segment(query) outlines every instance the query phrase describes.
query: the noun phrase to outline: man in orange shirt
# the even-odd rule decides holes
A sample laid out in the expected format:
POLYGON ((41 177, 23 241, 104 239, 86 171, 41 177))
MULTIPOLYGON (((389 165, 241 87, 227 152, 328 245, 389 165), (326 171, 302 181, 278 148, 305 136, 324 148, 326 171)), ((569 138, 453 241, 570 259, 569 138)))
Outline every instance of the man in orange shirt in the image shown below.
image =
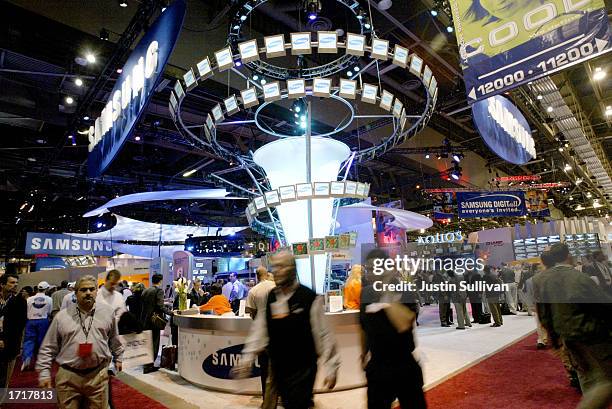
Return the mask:
POLYGON ((212 310, 215 315, 222 315, 229 312, 232 312, 232 309, 228 299, 222 294, 222 290, 218 283, 214 283, 211 288, 211 294, 213 295, 209 301, 205 304, 199 307, 201 312, 212 310))
POLYGON ((362 269, 362 265, 356 264, 352 266, 350 274, 346 282, 344 289, 344 307, 349 310, 359 310, 360 306, 360 301, 362 284, 361 283, 362 269))

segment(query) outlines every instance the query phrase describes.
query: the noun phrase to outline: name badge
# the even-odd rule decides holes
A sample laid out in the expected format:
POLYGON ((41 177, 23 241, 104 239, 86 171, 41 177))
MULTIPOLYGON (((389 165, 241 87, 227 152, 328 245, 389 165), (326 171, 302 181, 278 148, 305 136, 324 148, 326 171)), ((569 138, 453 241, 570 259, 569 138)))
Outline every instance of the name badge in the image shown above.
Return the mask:
POLYGON ((92 343, 80 343, 78 347, 78 356, 82 358, 85 358, 91 355, 92 351, 92 343))

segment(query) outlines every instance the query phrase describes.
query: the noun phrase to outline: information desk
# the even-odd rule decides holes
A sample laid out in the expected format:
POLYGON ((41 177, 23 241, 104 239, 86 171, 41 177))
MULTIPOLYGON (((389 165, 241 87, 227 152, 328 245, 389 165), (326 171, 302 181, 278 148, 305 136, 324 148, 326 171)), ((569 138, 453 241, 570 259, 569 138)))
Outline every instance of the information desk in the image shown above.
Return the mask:
MULTIPOLYGON (((179 374, 188 381, 203 388, 237 394, 261 395, 261 385, 259 375, 259 365, 257 361, 252 377, 244 379, 232 379, 230 371, 237 363, 247 335, 252 324, 252 320, 249 316, 241 317, 205 315, 174 315, 174 321, 179 329, 179 343, 178 366, 179 374)), ((359 334, 358 311, 346 311, 346 312, 326 314, 330 329, 334 333, 341 361, 335 390, 351 389, 365 386, 365 378, 359 359, 361 351, 359 334)), ((322 386, 324 372, 320 363, 315 388, 315 392, 325 392, 322 386)), ((296 350, 296 355, 301 352, 296 350)))

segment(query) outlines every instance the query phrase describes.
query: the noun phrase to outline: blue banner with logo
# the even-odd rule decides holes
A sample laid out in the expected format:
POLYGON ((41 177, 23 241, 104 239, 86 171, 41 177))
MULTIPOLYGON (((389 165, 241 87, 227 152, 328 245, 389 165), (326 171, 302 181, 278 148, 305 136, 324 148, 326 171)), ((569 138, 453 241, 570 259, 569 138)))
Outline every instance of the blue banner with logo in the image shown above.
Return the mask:
POLYGON ((610 51, 612 39, 606 6, 604 0, 550 0, 545 2, 540 0, 449 0, 460 54, 460 60, 469 101, 474 101, 498 94, 533 80, 553 73, 610 51))
POLYGON ((519 165, 524 164, 535 158, 536 154, 535 144, 531 134, 531 129, 526 119, 514 104, 504 97, 497 95, 472 104, 473 121, 479 133, 489 148, 501 158, 511 163, 519 165))
POLYGON ((501 192, 456 192, 458 211, 459 218, 490 217, 495 217, 522 216, 527 213, 523 191, 503 191, 501 192))
POLYGON ((165 9, 135 47, 123 68, 120 76, 111 92, 105 107, 89 131, 89 143, 88 172, 90 177, 96 177, 101 175, 114 159, 127 139, 131 134, 163 74, 164 68, 173 50, 179 35, 185 15, 186 7, 185 0, 175 0, 171 5, 165 9))
POLYGON ((25 254, 39 254, 62 255, 83 255, 106 256, 111 256, 115 254, 112 248, 111 241, 105 240, 97 240, 77 237, 61 234, 42 233, 34 232, 28 232, 26 237, 25 250, 25 254))

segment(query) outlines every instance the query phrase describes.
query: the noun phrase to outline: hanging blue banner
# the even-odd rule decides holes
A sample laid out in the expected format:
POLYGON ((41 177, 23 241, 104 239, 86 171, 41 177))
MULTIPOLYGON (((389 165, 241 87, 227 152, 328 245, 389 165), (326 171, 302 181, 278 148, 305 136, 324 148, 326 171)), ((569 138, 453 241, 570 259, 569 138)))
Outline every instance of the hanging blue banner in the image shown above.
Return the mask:
POLYGON ((81 255, 110 256, 114 255, 111 242, 107 240, 97 240, 77 237, 61 234, 42 233, 34 232, 28 232, 25 245, 25 254, 73 255, 81 255))
POLYGON ((179 35, 185 15, 186 7, 185 0, 175 0, 172 5, 165 9, 135 47, 123 68, 120 76, 111 92, 105 107, 89 131, 89 145, 88 172, 90 177, 99 177, 114 159, 127 139, 131 134, 137 122, 145 109, 150 98, 153 94, 162 75, 166 64, 173 50, 179 35))
POLYGON ((460 54, 460 60, 469 101, 480 100, 503 92, 533 80, 553 73, 611 51, 612 36, 604 0, 515 0, 498 1, 466 0, 449 0, 460 54))
POLYGON ((492 217, 522 216, 527 213, 523 191, 504 191, 502 192, 456 192, 458 211, 459 218, 492 217))
POLYGON ((497 95, 472 104, 473 121, 479 133, 489 148, 501 158, 513 164, 521 165, 533 160, 536 156, 535 144, 531 134, 531 129, 526 119, 516 106, 503 96, 497 95))

